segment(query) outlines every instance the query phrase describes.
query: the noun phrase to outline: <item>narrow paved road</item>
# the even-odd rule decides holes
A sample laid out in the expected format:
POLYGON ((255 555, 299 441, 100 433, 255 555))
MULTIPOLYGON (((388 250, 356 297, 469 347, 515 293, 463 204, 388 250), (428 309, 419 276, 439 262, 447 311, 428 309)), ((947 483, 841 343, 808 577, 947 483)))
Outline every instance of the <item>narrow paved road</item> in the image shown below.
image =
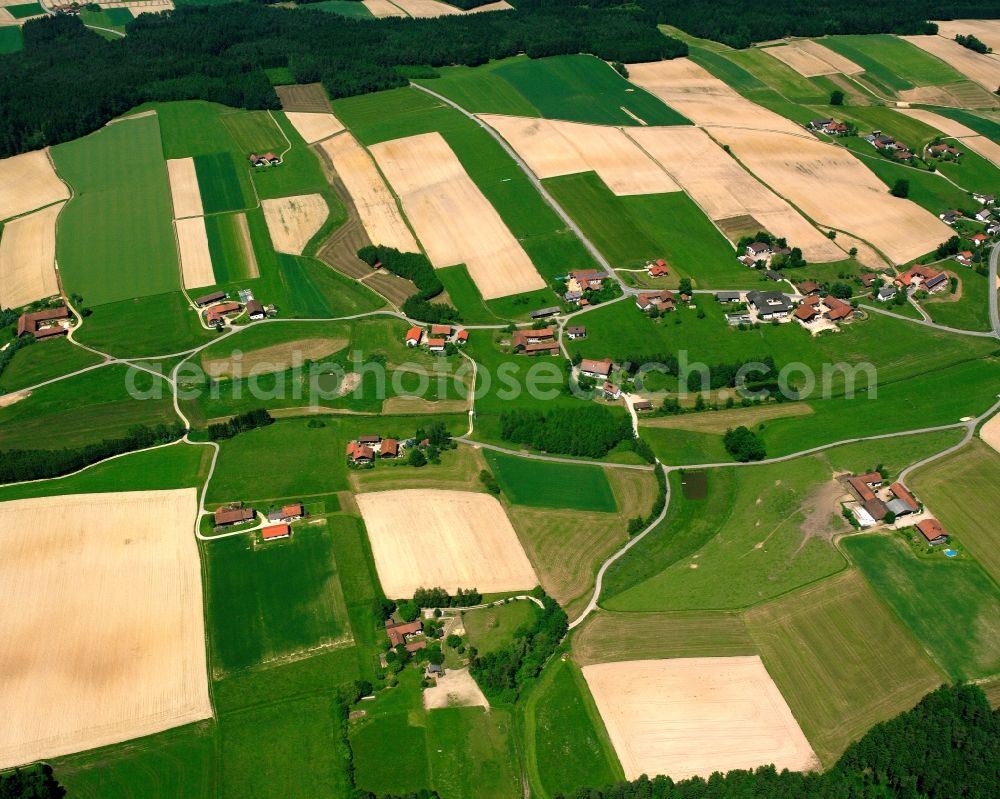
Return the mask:
POLYGON ((997 285, 998 269, 998 260, 1000 260, 1000 243, 996 243, 991 252, 989 270, 989 282, 990 292, 989 297, 991 321, 995 337, 1000 338, 1000 310, 998 310, 998 289, 997 285))
POLYGON ((910 465, 901 471, 898 480, 905 485, 907 476, 912 472, 930 463, 948 455, 962 448, 972 439, 979 424, 989 418, 1000 409, 1000 395, 998 395, 998 402, 981 414, 965 424, 966 431, 961 441, 953 446, 910 465))
POLYGON ((952 334, 972 337, 993 338, 997 337, 998 333, 994 331, 974 331, 955 328, 939 324, 932 321, 919 320, 881 308, 863 303, 859 305, 866 310, 897 319, 943 331, 952 334))

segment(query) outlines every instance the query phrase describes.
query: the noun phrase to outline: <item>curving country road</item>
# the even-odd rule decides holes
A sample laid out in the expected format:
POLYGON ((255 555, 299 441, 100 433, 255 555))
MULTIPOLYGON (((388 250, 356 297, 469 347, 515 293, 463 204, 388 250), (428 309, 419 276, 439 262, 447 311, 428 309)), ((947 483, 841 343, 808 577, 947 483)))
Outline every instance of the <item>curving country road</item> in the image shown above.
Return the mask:
POLYGON ((989 296, 990 314, 993 331, 995 336, 1000 338, 1000 309, 998 309, 998 260, 1000 260, 1000 243, 996 243, 991 252, 989 267, 989 282, 990 292, 989 296))

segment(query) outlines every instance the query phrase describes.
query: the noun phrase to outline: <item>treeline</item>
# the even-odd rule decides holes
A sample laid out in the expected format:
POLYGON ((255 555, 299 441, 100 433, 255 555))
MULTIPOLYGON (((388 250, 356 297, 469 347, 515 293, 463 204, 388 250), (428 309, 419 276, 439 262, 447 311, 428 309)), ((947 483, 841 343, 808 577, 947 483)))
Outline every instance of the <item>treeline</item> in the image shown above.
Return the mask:
POLYGON ((988 47, 985 43, 980 40, 973 34, 963 35, 959 34, 955 36, 955 41, 962 46, 981 54, 988 54, 992 52, 992 48, 988 47))
POLYGON ((570 795, 557 795, 557 799, 750 799, 987 799, 1000 796, 1000 711, 992 710, 979 686, 943 687, 925 697, 914 709, 872 728, 861 740, 851 745, 837 763, 826 773, 777 772, 773 766, 764 766, 752 771, 738 770, 674 782, 669 777, 641 778, 600 789, 584 788, 570 795))
POLYGON ((483 600, 482 594, 475 589, 458 589, 455 595, 451 595, 442 587, 426 588, 421 587, 415 590, 412 601, 418 608, 452 608, 471 607, 481 604, 483 600))
POLYGON ((502 439, 551 453, 598 458, 604 456, 620 442, 634 437, 629 417, 612 414, 609 409, 598 406, 584 406, 577 408, 553 408, 545 412, 536 410, 516 409, 500 413, 500 430, 502 439))
POLYGON ((235 416, 225 422, 208 425, 208 435, 211 441, 215 441, 233 438, 240 433, 272 424, 274 419, 265 408, 251 410, 235 416))
POLYGON ((110 119, 143 102, 200 99, 251 109, 276 109, 281 107, 264 69, 288 67, 297 83, 320 81, 335 98, 407 85, 402 66, 476 65, 523 52, 535 57, 582 52, 624 62, 657 60, 686 54, 687 46, 658 32, 649 16, 636 9, 596 9, 567 3, 516 11, 423 19, 359 20, 313 10, 275 8, 257 4, 235 3, 205 7, 183 5, 170 13, 141 15, 128 25, 128 36, 109 42, 86 28, 78 18, 62 15, 31 20, 23 26, 24 50, 0 56, 0 157, 73 139, 97 129, 110 119))
POLYGON ((66 791, 59 784, 53 775, 52 768, 47 764, 36 764, 23 768, 16 768, 8 772, 0 772, 0 799, 60 799, 66 795, 66 791))
MULTIPOLYGON (((744 377, 755 376, 765 378, 757 380, 747 379, 745 383, 747 389, 773 388, 777 385, 774 379, 767 379, 763 376, 776 374, 776 363, 770 354, 757 357, 750 357, 735 361, 708 365, 686 364, 686 384, 678 387, 692 391, 713 390, 735 387, 740 371, 749 364, 758 364, 763 366, 763 372, 755 369, 744 377), (707 377, 707 382, 703 380, 703 375, 707 377)), ((634 376, 644 371, 659 371, 682 378, 680 361, 675 354, 666 352, 628 354, 622 361, 628 374, 634 376)))
POLYGON ((512 703, 517 700, 524 685, 538 674, 561 641, 568 629, 568 620, 566 614, 554 599, 549 597, 539 588, 532 594, 543 601, 543 609, 532 625, 520 628, 511 641, 500 649, 482 655, 476 654, 470 662, 470 672, 491 702, 512 703))
POLYGON ((160 424, 155 426, 137 425, 129 427, 124 437, 104 440, 82 447, 53 450, 35 450, 15 449, 0 453, 0 484, 56 477, 73 472, 110 457, 171 442, 183 436, 187 430, 178 422, 170 425, 160 424))
POLYGON ((405 253, 389 247, 369 245, 360 249, 357 254, 360 259, 373 267, 380 263, 383 268, 414 283, 418 291, 405 300, 401 307, 402 312, 408 317, 420 321, 432 323, 458 322, 461 317, 457 310, 450 305, 429 302, 444 291, 444 287, 427 257, 420 253, 405 253))

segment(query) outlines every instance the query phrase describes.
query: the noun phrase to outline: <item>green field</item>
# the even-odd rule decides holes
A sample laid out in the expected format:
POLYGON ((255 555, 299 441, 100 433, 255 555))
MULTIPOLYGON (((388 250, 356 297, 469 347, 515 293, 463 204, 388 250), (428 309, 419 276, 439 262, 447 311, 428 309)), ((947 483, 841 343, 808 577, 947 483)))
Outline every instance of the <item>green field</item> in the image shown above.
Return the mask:
POLYGON ((6 6, 6 10, 10 15, 16 19, 23 19, 44 14, 45 12, 44 8, 37 2, 31 2, 22 4, 6 6))
POLYGON ((991 321, 989 315, 989 279, 970 268, 963 268, 956 264, 954 268, 960 280, 961 298, 955 301, 929 299, 920 303, 936 323, 960 329, 973 330, 991 330, 991 321))
POLYGON ((985 118, 979 115, 965 110, 953 108, 940 108, 934 107, 934 112, 963 124, 980 134, 985 136, 995 142, 1000 143, 1000 122, 985 118))
POLYGON ((921 641, 948 676, 957 681, 992 675, 1000 670, 1000 590, 982 568, 973 561, 947 560, 939 550, 934 557, 917 557, 901 538, 865 536, 847 539, 843 546, 881 598, 917 639, 921 641))
POLYGON ((172 225, 172 209, 165 163, 162 157, 157 116, 149 116, 120 121, 78 140, 56 146, 50 150, 59 175, 71 185, 74 195, 60 215, 57 236, 57 256, 66 291, 81 294, 87 307, 165 293, 179 288, 180 278, 172 225))
POLYGON ((225 151, 211 154, 193 156, 204 212, 210 214, 244 209, 250 206, 248 200, 241 191, 240 182, 237 176, 237 166, 233 156, 225 151))
POLYGON ((80 12, 80 17, 85 25, 121 31, 123 32, 127 24, 135 19, 130 9, 126 8, 110 8, 97 11, 85 9, 80 12))
POLYGON ((486 450, 485 456, 507 499, 516 504, 538 507, 573 508, 582 511, 613 512, 617 510, 615 499, 603 468, 524 459, 486 450))
POLYGON ((11 392, 34 385, 59 376, 70 373, 96 363, 100 360, 97 356, 61 337, 57 337, 52 340, 20 349, 0 376, 0 391, 11 392))
POLYGON ((124 436, 130 426, 137 424, 152 425, 177 422, 166 383, 142 371, 136 371, 133 378, 129 378, 130 368, 123 365, 111 365, 78 375, 45 387, 14 404, 0 410, 0 449, 53 449, 83 446, 105 439, 124 436), (150 399, 132 398, 128 389, 130 379, 140 396, 150 399))
POLYGON ((862 736, 872 725, 909 709, 944 680, 917 643, 909 636, 856 571, 852 571, 748 612, 746 622, 768 670, 824 766, 834 763, 848 744, 862 736))
POLYGON ((860 155, 859 160, 880 178, 887 188, 893 186, 897 180, 902 179, 909 181, 909 190, 908 199, 925 208, 936 216, 951 208, 970 206, 970 198, 968 194, 946 180, 941 175, 905 166, 891 161, 876 154, 874 149, 866 142, 861 139, 850 140, 851 150, 860 155))
MULTIPOLYGON (((452 306, 459 310, 463 322, 467 324, 495 324, 518 315, 523 315, 523 311, 505 314, 490 309, 499 301, 495 300, 487 304, 468 272, 467 267, 463 264, 435 270, 444 287, 452 306)), ((543 303, 551 296, 546 289, 539 292, 546 298, 539 301, 543 303)))
POLYGON ((323 0, 323 2, 313 3, 308 4, 304 8, 310 10, 317 10, 332 13, 351 18, 362 18, 369 19, 374 17, 365 5, 357 0, 323 0))
POLYGON ((208 594, 207 598, 209 637, 213 651, 212 663, 217 675, 296 655, 350 640, 345 601, 337 574, 333 544, 339 530, 359 524, 354 518, 330 516, 320 525, 296 525, 291 538, 261 544, 254 533, 204 543, 208 594))
POLYGON ((573 795, 578 788, 609 785, 624 778, 623 773, 602 721, 579 669, 569 661, 557 661, 547 669, 527 699, 523 713, 527 753, 527 770, 530 781, 541 796, 551 797, 557 794, 573 795))
POLYGON ((848 58, 865 69, 865 76, 871 79, 877 88, 886 87, 894 91, 907 90, 919 86, 936 86, 962 81, 964 77, 940 60, 917 47, 892 35, 863 35, 829 36, 822 39, 821 44, 848 58))
POLYGON ((615 268, 641 268, 651 259, 664 258, 674 271, 671 281, 687 275, 700 288, 747 288, 759 286, 760 274, 737 263, 734 249, 695 204, 682 192, 655 195, 616 197, 594 172, 545 180, 545 185, 601 252, 615 268))
POLYGON ((244 281, 250 278, 251 268, 241 233, 241 222, 239 214, 219 214, 205 217, 205 224, 213 268, 217 284, 225 284, 237 281, 244 281))
MULTIPOLYGON (((542 276, 548 278, 565 274, 569 263, 578 269, 596 266, 581 242, 571 235, 556 214, 542 199, 524 173, 488 133, 458 111, 417 90, 398 89, 334 101, 333 112, 366 145, 434 131, 441 133, 471 178, 497 211, 514 236, 518 239, 542 276)), ((525 307, 522 316, 533 308, 525 307)))
POLYGON ((462 614, 462 621, 470 644, 476 648, 479 653, 483 654, 497 650, 513 638, 513 633, 521 627, 528 625, 541 614, 535 603, 525 600, 515 600, 506 604, 485 608, 466 611, 462 614))
POLYGON ((689 124, 687 119, 644 90, 632 85, 601 60, 588 55, 566 55, 539 59, 519 60, 496 67, 492 72, 510 84, 547 118, 610 125, 668 125, 689 124))
POLYGON ((496 113, 517 116, 538 117, 542 114, 512 84, 495 74, 495 70, 504 65, 527 59, 524 55, 515 58, 491 63, 473 68, 462 66, 447 67, 439 70, 440 77, 432 79, 417 79, 415 82, 443 95, 464 108, 475 113, 496 113))
POLYGON ((14 26, 0 27, 0 55, 20 51, 23 47, 23 36, 20 27, 14 26))

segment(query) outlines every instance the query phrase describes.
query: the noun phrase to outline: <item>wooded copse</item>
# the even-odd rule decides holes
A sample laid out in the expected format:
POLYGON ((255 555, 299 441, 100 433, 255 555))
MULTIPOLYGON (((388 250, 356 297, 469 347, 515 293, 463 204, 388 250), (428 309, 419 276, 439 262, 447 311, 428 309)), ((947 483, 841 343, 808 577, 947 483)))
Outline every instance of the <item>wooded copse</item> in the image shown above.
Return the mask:
POLYGON ((234 3, 202 7, 184 5, 169 13, 141 15, 128 25, 128 36, 109 42, 85 27, 79 18, 65 15, 31 20, 23 26, 24 50, 0 56, 0 158, 81 137, 142 102, 199 99, 250 109, 277 109, 281 106, 264 70, 287 66, 297 83, 322 82, 333 99, 408 85, 398 66, 474 65, 524 52, 533 57, 584 52, 624 62, 647 61, 686 55, 686 44, 662 35, 641 10, 595 9, 569 4, 498 13, 447 16, 434 19, 352 19, 319 11, 234 3))
POLYGON ((210 439, 214 441, 232 438, 240 433, 260 427, 272 424, 274 419, 265 408, 251 410, 235 416, 225 422, 208 425, 208 434, 210 439))
POLYGON ((443 303, 432 303, 431 300, 443 293, 444 287, 427 257, 421 253, 405 253, 389 247, 369 245, 360 249, 357 254, 359 258, 373 267, 377 264, 389 271, 414 283, 418 291, 403 302, 401 309, 404 314, 412 319, 432 323, 456 322, 461 320, 459 312, 451 306, 443 303))
POLYGON ((505 440, 529 446, 545 452, 597 458, 602 457, 622 441, 633 437, 630 419, 623 415, 616 415, 606 408, 595 406, 584 406, 579 408, 553 408, 546 412, 516 409, 502 412, 500 416, 501 437, 505 440))
POLYGON ((941 688, 927 696, 913 709, 872 728, 864 737, 850 746, 837 763, 826 773, 777 772, 773 766, 763 766, 753 771, 738 770, 674 782, 668 777, 642 778, 599 789, 582 788, 571 795, 557 795, 556 799, 745 799, 749 797, 775 799, 952 799, 959 797, 994 797, 1000 794, 1000 711, 992 709, 979 686, 960 685, 941 688))

